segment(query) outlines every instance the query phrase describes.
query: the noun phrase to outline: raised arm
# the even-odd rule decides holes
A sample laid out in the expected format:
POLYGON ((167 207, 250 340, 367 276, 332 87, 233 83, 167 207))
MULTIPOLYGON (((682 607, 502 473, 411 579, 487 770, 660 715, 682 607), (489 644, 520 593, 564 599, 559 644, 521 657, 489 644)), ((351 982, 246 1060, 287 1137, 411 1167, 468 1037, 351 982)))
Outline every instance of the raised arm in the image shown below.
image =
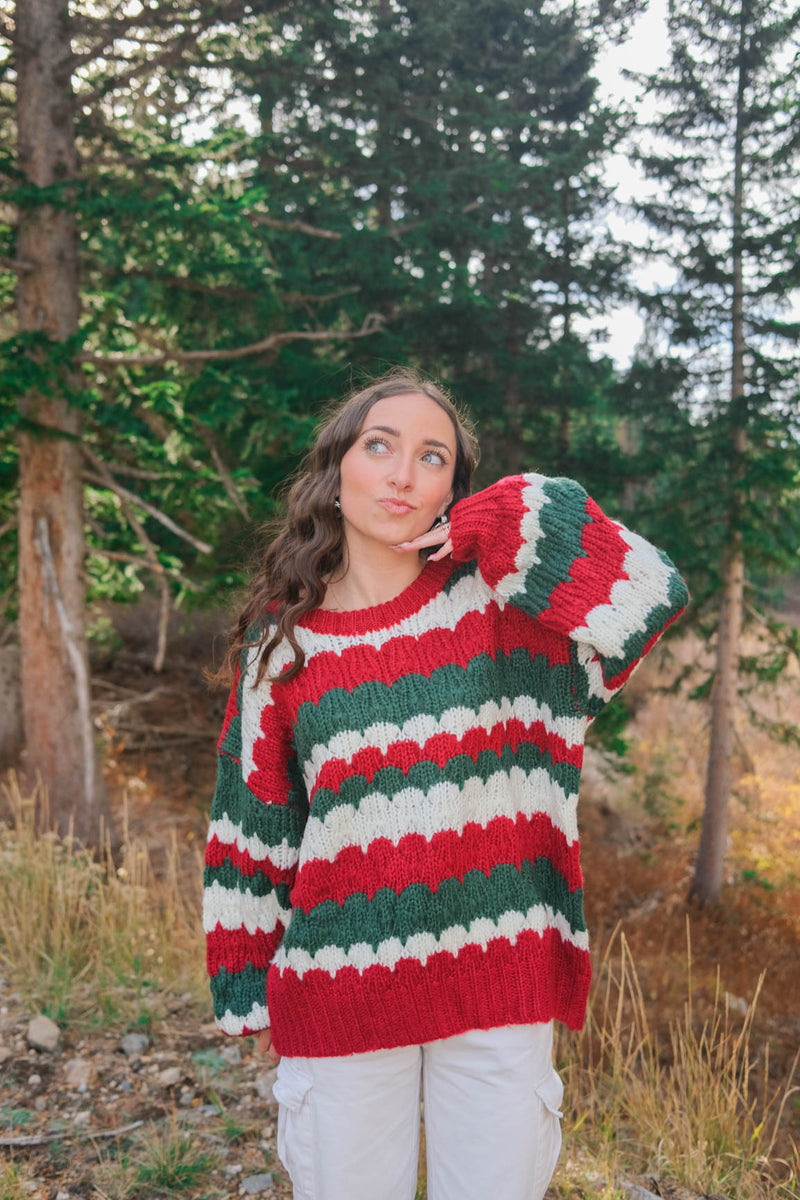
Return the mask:
POLYGON ((568 479, 528 474, 507 477, 457 504, 452 510, 450 536, 455 561, 476 560, 483 579, 499 596, 550 628, 563 633, 588 651, 600 667, 605 698, 618 689, 661 634, 676 619, 688 602, 687 586, 667 556, 638 535, 606 516, 578 483, 568 479))
POLYGON ((218 770, 205 858, 203 920, 207 950, 207 963, 217 1024, 226 1034, 237 1035, 256 1033, 270 1026, 267 998, 267 971, 280 943, 290 915, 289 895, 295 876, 300 844, 307 814, 307 802, 290 743, 290 735, 271 696, 271 685, 263 684, 253 691, 246 676, 238 678, 231 692, 218 748, 218 770))

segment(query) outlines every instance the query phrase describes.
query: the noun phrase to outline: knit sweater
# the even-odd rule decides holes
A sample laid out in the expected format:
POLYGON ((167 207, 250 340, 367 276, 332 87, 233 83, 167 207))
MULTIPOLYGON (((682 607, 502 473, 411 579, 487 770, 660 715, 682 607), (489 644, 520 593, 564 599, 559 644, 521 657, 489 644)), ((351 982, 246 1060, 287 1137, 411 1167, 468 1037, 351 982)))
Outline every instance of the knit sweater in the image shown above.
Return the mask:
MULTIPOLYGON (((451 512, 452 559, 427 563, 414 583, 390 602, 355 612, 311 611, 296 626, 306 663, 292 681, 254 683, 258 653, 247 650, 224 717, 206 857, 204 912, 208 964, 217 1023, 227 1034, 249 1034, 271 1025, 273 1044, 281 1055, 330 1056, 425 1042, 478 1028, 560 1019, 574 1029, 583 1024, 591 971, 585 922, 576 809, 585 731, 687 601, 686 587, 666 555, 603 514, 578 483, 533 474, 506 478, 457 504, 451 512)), ((281 643, 269 662, 271 676, 294 659, 290 647, 281 643)))

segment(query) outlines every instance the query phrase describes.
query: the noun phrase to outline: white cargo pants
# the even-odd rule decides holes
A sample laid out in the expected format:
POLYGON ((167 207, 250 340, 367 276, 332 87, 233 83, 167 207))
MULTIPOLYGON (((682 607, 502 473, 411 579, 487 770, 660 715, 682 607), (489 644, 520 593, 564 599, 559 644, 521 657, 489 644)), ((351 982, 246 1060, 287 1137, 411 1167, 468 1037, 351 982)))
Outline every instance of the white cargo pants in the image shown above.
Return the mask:
POLYGON ((552 1064, 553 1023, 479 1030, 425 1044, 340 1057, 281 1059, 273 1092, 279 1102, 278 1153, 292 1180, 294 1200, 414 1200, 419 1147, 420 1075, 424 1099, 428 1200, 541 1200, 552 1175, 561 1145, 560 1110, 563 1086, 552 1064))

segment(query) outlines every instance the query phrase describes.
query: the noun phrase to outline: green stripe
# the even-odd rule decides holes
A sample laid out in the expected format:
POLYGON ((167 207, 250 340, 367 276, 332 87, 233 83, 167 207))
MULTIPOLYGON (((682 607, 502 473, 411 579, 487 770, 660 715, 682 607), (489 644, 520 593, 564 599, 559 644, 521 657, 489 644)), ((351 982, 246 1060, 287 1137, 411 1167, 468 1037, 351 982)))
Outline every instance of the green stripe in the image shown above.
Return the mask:
POLYGON ((230 972, 222 965, 216 975, 209 978, 215 1016, 221 1020, 229 1009, 234 1016, 242 1018, 248 1016, 256 1004, 266 1005, 266 990, 267 970, 258 969, 248 963, 242 971, 230 972))
POLYGON ((454 877, 444 879, 433 893, 426 884, 412 884, 398 894, 388 887, 380 888, 370 901, 362 891, 350 895, 342 904, 326 899, 307 913, 295 907, 283 944, 286 949, 298 947, 312 955, 325 946, 335 945, 347 952, 354 943, 369 943, 375 951, 384 940, 396 937, 404 944, 414 933, 429 932, 437 936, 453 925, 468 927, 474 919, 487 918, 496 921, 507 911, 527 912, 535 903, 541 903, 564 915, 571 929, 582 932, 585 928, 582 890, 570 891, 566 880, 545 857, 532 862, 526 860, 520 869, 510 864, 502 864, 494 868, 488 877, 480 870, 469 871, 462 882, 454 877))
POLYGON ((267 875, 260 871, 252 875, 244 875, 226 858, 220 866, 205 866, 203 876, 204 888, 210 888, 215 882, 227 889, 244 894, 248 892, 255 897, 263 898, 275 894, 279 904, 287 910, 290 906, 290 886, 285 883, 273 884, 267 875))
POLYGON ((508 598, 515 605, 535 617, 548 608, 551 596, 555 588, 570 578, 571 568, 576 559, 588 557, 581 544, 583 531, 588 521, 586 506, 588 496, 584 489, 572 479, 554 478, 543 482, 542 491, 549 502, 543 505, 539 512, 541 535, 535 546, 536 557, 541 561, 531 565, 526 575, 523 590, 509 594, 508 598))
MULTIPOLYGON (((221 754, 218 759, 217 781, 211 808, 211 818, 215 821, 227 815, 231 821, 240 826, 245 837, 255 835, 265 844, 276 845, 286 838, 290 846, 299 847, 307 817, 307 798, 301 782, 289 792, 290 804, 268 804, 255 797, 242 779, 241 765, 225 754, 221 754)), ((299 780, 299 769, 290 765, 290 772, 299 780)))
POLYGON ((412 672, 391 683, 369 680, 351 689, 333 687, 321 696, 318 704, 308 701, 299 706, 294 741, 295 748, 301 761, 306 760, 314 744, 328 744, 333 736, 344 728, 361 732, 376 723, 399 725, 424 713, 439 721, 446 710, 462 705, 473 710, 490 701, 512 700, 521 695, 531 695, 540 703, 546 703, 555 716, 579 716, 573 696, 573 667, 569 664, 552 665, 544 653, 532 658, 528 649, 521 647, 508 654, 478 654, 464 667, 448 664, 434 670, 429 677, 412 672))
POLYGON ((337 794, 331 788, 321 788, 314 794, 313 813, 320 820, 324 820, 329 812, 340 806, 351 806, 356 810, 365 796, 379 792, 391 799, 399 792, 409 788, 417 788, 428 794, 434 786, 444 783, 452 783, 462 787, 470 780, 480 780, 485 784, 490 777, 500 771, 509 772, 514 766, 528 774, 540 767, 545 769, 551 779, 569 795, 578 794, 580 771, 569 763, 554 763, 548 753, 529 743, 514 748, 506 745, 499 754, 490 748, 481 752, 474 761, 469 754, 456 754, 442 767, 428 760, 416 761, 406 772, 395 766, 382 767, 369 782, 362 774, 349 775, 342 783, 337 794))
POLYGON ((626 639, 621 655, 603 659, 604 676, 610 680, 625 670, 641 657, 648 642, 665 627, 668 623, 688 602, 688 593, 685 583, 666 555, 659 551, 659 556, 673 572, 669 580, 667 603, 657 604, 648 614, 644 630, 636 631, 626 639))
POLYGON ((238 760, 241 756, 242 739, 241 734, 241 716, 238 712, 232 718, 224 737, 220 743, 220 751, 238 760))

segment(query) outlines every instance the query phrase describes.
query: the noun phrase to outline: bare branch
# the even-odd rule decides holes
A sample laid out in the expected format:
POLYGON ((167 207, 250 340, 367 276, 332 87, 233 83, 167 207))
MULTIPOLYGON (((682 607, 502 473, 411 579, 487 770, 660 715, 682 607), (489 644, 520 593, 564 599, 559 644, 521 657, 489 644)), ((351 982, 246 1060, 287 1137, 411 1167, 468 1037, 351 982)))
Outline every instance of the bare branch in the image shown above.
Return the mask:
POLYGON ((123 366, 160 366, 170 362, 185 363, 209 361, 236 360, 252 355, 261 354, 294 341, 304 340, 319 341, 351 340, 374 334, 382 327, 383 319, 381 314, 369 313, 360 329, 348 332, 329 329, 317 331, 291 331, 270 335, 261 341, 244 346, 226 350, 167 351, 158 355, 115 355, 109 356, 86 354, 77 356, 77 361, 95 365, 112 367, 123 366))
POLYGON ((0 539, 12 530, 17 528, 18 522, 16 517, 11 519, 10 519, 0 526, 0 539))
POLYGON ((60 587, 51 546, 48 522, 46 516, 40 516, 36 522, 34 543, 41 570, 44 596, 52 603, 61 633, 63 646, 72 668, 75 686, 75 697, 80 715, 80 727, 82 734, 84 796, 87 801, 94 797, 95 779, 95 762, 89 704, 90 688, 85 652, 82 648, 82 633, 74 624, 66 608, 60 587))
POLYGON ((40 1146, 64 1139, 76 1138, 93 1140, 98 1139, 106 1139, 119 1136, 132 1131, 144 1125, 144 1121, 139 1120, 116 1129, 96 1131, 75 1128, 72 1132, 59 1131, 46 1135, 31 1135, 16 1137, 0 1138, 0 1146, 7 1147, 40 1146))
POLYGON ((34 264, 23 260, 16 260, 4 256, 0 256, 0 268, 14 272, 18 274, 27 274, 35 269, 34 264))
MULTIPOLYGON (((90 481, 99 484, 118 495, 121 501, 138 506, 176 535, 189 543, 202 553, 212 553, 213 547, 198 539, 174 522, 170 517, 142 498, 125 488, 114 480, 104 463, 84 445, 83 452, 98 472, 84 471, 84 477, 90 481)), ((152 545, 136 517, 125 509, 126 515, 131 522, 135 523, 145 546, 152 545)), ((163 567, 159 564, 163 572, 163 567)))
POLYGON ((261 214, 255 213, 245 214, 252 225, 264 226, 291 232, 301 232, 311 236, 332 240, 339 240, 344 236, 340 232, 322 229, 300 220, 284 221, 261 214))
POLYGON ((227 494, 246 521, 250 521, 250 513, 220 455, 210 429, 200 421, 195 419, 193 425, 196 431, 208 449, 227 494))

